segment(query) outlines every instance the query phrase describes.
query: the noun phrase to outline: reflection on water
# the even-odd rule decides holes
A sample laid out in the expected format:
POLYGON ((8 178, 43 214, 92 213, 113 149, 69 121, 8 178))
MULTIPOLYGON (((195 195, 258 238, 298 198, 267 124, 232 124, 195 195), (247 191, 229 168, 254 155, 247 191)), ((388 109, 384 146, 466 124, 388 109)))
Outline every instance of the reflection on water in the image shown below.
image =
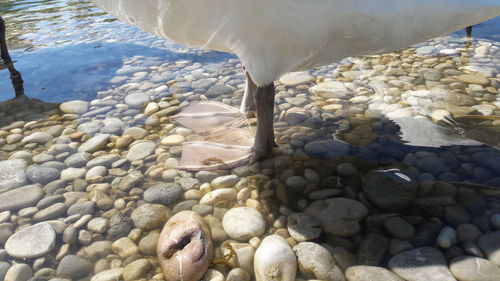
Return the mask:
MULTIPOLYGON (((332 253, 341 271, 358 264, 388 267, 390 258, 414 248, 429 246, 443 254, 448 264, 459 255, 476 256, 496 262, 490 251, 498 250, 500 166, 500 99, 498 95, 499 35, 500 18, 474 27, 472 41, 465 40, 465 30, 428 41, 399 52, 384 55, 350 58, 335 64, 283 77, 276 85, 275 129, 278 146, 273 157, 259 163, 230 169, 194 173, 177 169, 184 142, 199 139, 195 133, 172 121, 171 117, 193 102, 211 100, 238 107, 244 90, 244 78, 239 61, 233 55, 190 49, 152 36, 116 21, 86 1, 53 0, 49 1, 5 1, 0 3, 0 10, 8 25, 8 40, 12 56, 25 81, 26 96, 14 100, 7 69, 0 69, 0 201, 0 216, 0 276, 15 263, 25 264, 44 281, 59 275, 78 280, 102 272, 128 279, 164 280, 155 255, 155 244, 166 214, 192 209, 202 215, 210 226, 217 257, 211 268, 226 276, 235 263, 225 242, 229 237, 221 223, 227 210, 239 206, 253 207, 265 216, 265 234, 280 234, 293 246, 303 239, 291 226, 298 223, 292 219, 308 213, 320 222, 320 227, 313 221, 314 236, 306 239, 322 245, 332 253), (50 250, 42 253, 32 250, 29 258, 15 258, 15 250, 4 250, 7 241, 26 226, 48 220, 57 232, 53 241, 39 241, 50 250), (347 206, 330 200, 339 197, 352 199, 358 203, 347 206), (36 199, 20 196, 22 185, 36 199), (72 261, 81 267, 79 272, 70 271, 72 261)), ((236 249, 257 247, 260 239, 230 243, 236 249)), ((318 276, 302 272, 300 277, 322 279, 318 276)), ((438 269, 449 273, 448 265, 439 263, 438 269)), ((249 126, 255 125, 255 119, 249 119, 249 126)), ((242 264, 247 271, 252 265, 242 264)))

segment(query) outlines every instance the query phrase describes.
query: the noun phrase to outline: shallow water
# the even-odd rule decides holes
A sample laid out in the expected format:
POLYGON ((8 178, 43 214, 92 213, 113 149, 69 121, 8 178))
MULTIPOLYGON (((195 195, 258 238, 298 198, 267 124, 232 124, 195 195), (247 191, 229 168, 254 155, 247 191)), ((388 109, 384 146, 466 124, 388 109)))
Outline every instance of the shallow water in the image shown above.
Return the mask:
MULTIPOLYGON (((487 248, 499 249, 500 245, 488 245, 485 237, 498 237, 500 205, 498 190, 500 184, 500 99, 498 95, 500 47, 499 17, 474 27, 472 40, 466 39, 464 30, 425 42, 399 52, 378 56, 349 58, 335 64, 282 78, 277 84, 275 127, 278 147, 273 157, 256 164, 208 172, 188 172, 176 169, 184 141, 198 139, 197 135, 170 120, 171 116, 193 101, 213 100, 238 107, 243 93, 244 79, 240 63, 233 55, 189 48, 155 37, 117 21, 88 2, 89 1, 7 1, 0 3, 0 11, 7 24, 7 39, 15 65, 23 76, 27 99, 10 100, 14 96, 6 68, 0 71, 0 196, 27 184, 39 184, 44 198, 16 207, 0 208, 0 277, 14 261, 26 264, 46 280, 64 272, 60 260, 65 256, 77 254, 92 263, 90 275, 111 268, 126 268, 133 261, 145 259, 149 265, 141 278, 162 280, 159 265, 144 242, 160 231, 164 218, 155 214, 155 226, 147 227, 133 220, 138 207, 147 203, 160 203, 173 212, 190 209, 204 216, 213 230, 217 256, 221 257, 221 244, 228 238, 220 225, 226 210, 240 206, 254 207, 263 214, 267 224, 264 234, 280 234, 293 246, 298 241, 290 236, 286 221, 292 212, 302 212, 319 200, 341 197, 361 202, 369 212, 360 219, 361 228, 347 235, 323 231, 322 236, 312 239, 331 251, 343 271, 346 265, 363 264, 387 267, 389 259, 398 252, 425 246, 433 246, 444 254, 447 261, 464 254, 495 260, 487 248), (2 249, 9 237, 32 223, 59 220, 55 247, 46 253, 25 259, 14 258, 2 249), (458 231, 459 240, 449 249, 436 242, 437 235, 447 226, 458 231), (415 232, 409 237, 395 233, 385 221, 394 216, 402 218, 415 232), (150 194, 163 198, 167 195, 149 188, 161 183, 164 189, 181 191, 169 201, 160 201, 150 194), (90 254, 84 251, 100 240, 115 243, 113 248, 90 254), (125 253, 119 251, 124 236, 140 249, 125 253), (68 106, 59 109, 59 103, 80 100, 76 114, 69 114, 68 106), (79 147, 95 136, 102 139, 84 152, 79 147), (214 200, 205 195, 222 187, 228 192, 214 200), (406 194, 393 195, 400 185, 412 190, 409 203, 406 194), (26 161, 13 171, 8 160, 22 159, 26 161), (384 197, 393 198, 393 206, 383 203, 384 197), (397 176, 388 168, 398 168, 403 176, 397 176), (223 184, 211 181, 226 175, 223 184), (340 255, 339 247, 347 249, 349 254, 340 255), (473 232, 473 239, 464 239, 473 232)), ((226 276, 231 266, 218 264, 211 266, 226 276)), ((252 246, 258 245, 260 239, 252 239, 252 246)), ((301 278, 313 278, 303 273, 301 278)))

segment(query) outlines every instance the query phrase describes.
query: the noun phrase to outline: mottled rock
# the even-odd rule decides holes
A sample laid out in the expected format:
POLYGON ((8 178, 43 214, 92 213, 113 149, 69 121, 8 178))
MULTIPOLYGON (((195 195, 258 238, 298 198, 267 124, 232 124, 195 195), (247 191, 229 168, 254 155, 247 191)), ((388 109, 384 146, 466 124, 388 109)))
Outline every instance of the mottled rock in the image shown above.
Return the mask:
POLYGON ((161 183, 150 187, 144 192, 143 196, 145 201, 149 203, 168 205, 176 202, 183 192, 183 190, 179 184, 175 183, 161 183))
POLYGON ((129 264, 124 268, 123 273, 123 277, 124 281, 129 281, 138 280, 142 278, 147 273, 151 266, 150 262, 146 259, 141 259, 134 261, 129 264))
POLYGON ((322 231, 319 222, 311 216, 303 213, 294 213, 287 217, 287 228, 292 238, 299 242, 303 242, 315 239, 319 237, 322 231))
POLYGON ((207 270, 213 256, 213 248, 211 236, 209 229, 201 217, 197 213, 190 211, 183 211, 178 213, 168 220, 161 232, 157 247, 158 256, 165 278, 170 281, 199 281, 207 270))
POLYGON ((24 185, 28 183, 28 179, 26 175, 25 171, 28 165, 26 161, 22 159, 16 159, 10 160, 0 161, 0 189, 13 189, 24 185))
POLYGON ((170 216, 170 209, 164 206, 157 204, 144 204, 132 211, 131 217, 136 227, 141 229, 148 230, 157 228, 161 227, 164 223, 170 216))
POLYGON ((105 147, 108 142, 111 135, 109 134, 101 134, 95 136, 91 138, 81 145, 78 149, 80 151, 92 153, 96 151, 105 147))
POLYGON ((132 146, 126 156, 127 159, 131 161, 139 160, 143 159, 153 153, 156 147, 155 143, 151 141, 145 141, 136 144, 132 146))
POLYGON ((50 167, 34 165, 30 165, 26 170, 26 174, 30 181, 31 182, 35 184, 36 183, 44 185, 55 180, 59 179, 61 173, 58 169, 50 167))
POLYGON ((324 232, 338 236, 351 236, 359 232, 361 228, 358 222, 368 214, 367 208, 362 204, 354 200, 346 198, 330 198, 330 199, 315 201, 304 210, 304 213, 310 215, 320 222, 324 232))
POLYGON ((73 279, 77 279, 85 277, 91 274, 93 266, 90 262, 82 258, 75 255, 68 255, 63 257, 59 264, 57 268, 57 274, 66 277, 73 279))

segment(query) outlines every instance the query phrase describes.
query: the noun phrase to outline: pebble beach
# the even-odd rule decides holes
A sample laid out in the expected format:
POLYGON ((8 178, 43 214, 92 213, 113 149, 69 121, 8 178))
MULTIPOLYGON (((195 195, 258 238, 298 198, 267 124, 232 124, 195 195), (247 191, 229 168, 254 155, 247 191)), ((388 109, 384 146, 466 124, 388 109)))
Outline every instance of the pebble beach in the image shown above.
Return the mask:
MULTIPOLYGON (((183 48, 124 25, 122 34, 108 32, 108 38, 81 37, 87 51, 78 53, 69 42, 59 41, 71 31, 58 33, 48 40, 29 33, 16 39, 30 40, 38 47, 26 56, 44 57, 56 46, 69 46, 61 57, 80 57, 79 64, 95 48, 121 61, 107 66, 93 58, 73 75, 71 69, 56 69, 62 74, 45 88, 43 78, 27 85, 27 96, 0 102, 0 281, 77 281, 154 280, 214 281, 321 280, 333 281, 392 280, 424 281, 435 280, 500 280, 500 103, 499 88, 500 42, 498 36, 499 19, 474 27, 472 40, 464 38, 464 31, 428 41, 395 53, 373 56, 348 58, 336 64, 283 76, 276 84, 274 121, 277 147, 271 157, 258 162, 227 169, 194 172, 178 169, 183 142, 201 139, 199 135, 171 119, 195 101, 216 101, 238 108, 246 85, 241 63, 232 55, 183 48), (120 45, 128 40, 152 49, 151 53, 126 55, 120 45)), ((92 28, 121 25, 102 13, 92 28)), ((0 70, 2 76, 1 97, 10 95, 7 70, 0 70)), ((257 120, 249 118, 245 127, 253 131, 257 120)), ((35 67, 26 68, 27 77, 36 77, 35 67)), ((23 65, 20 49, 11 54, 23 65)), ((79 7, 98 10, 83 0, 79 7)), ((22 40, 13 40, 8 43, 22 45, 22 40)))

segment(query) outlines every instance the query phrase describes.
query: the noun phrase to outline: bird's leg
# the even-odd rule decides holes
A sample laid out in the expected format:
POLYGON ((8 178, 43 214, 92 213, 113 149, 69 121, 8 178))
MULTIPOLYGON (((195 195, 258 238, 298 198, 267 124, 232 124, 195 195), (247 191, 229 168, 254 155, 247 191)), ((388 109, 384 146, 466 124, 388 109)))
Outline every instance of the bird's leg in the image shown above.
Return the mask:
POLYGON ((257 90, 257 86, 253 81, 247 71, 245 71, 246 79, 246 85, 241 105, 240 110, 240 112, 248 117, 251 117, 255 115, 256 108, 255 103, 255 95, 257 90))
POLYGON ((255 96, 255 101, 257 117, 257 127, 254 145, 252 149, 253 153, 251 160, 251 162, 255 162, 271 153, 275 145, 274 138, 273 120, 274 114, 274 99, 275 93, 274 84, 273 83, 262 87, 258 87, 255 96))

